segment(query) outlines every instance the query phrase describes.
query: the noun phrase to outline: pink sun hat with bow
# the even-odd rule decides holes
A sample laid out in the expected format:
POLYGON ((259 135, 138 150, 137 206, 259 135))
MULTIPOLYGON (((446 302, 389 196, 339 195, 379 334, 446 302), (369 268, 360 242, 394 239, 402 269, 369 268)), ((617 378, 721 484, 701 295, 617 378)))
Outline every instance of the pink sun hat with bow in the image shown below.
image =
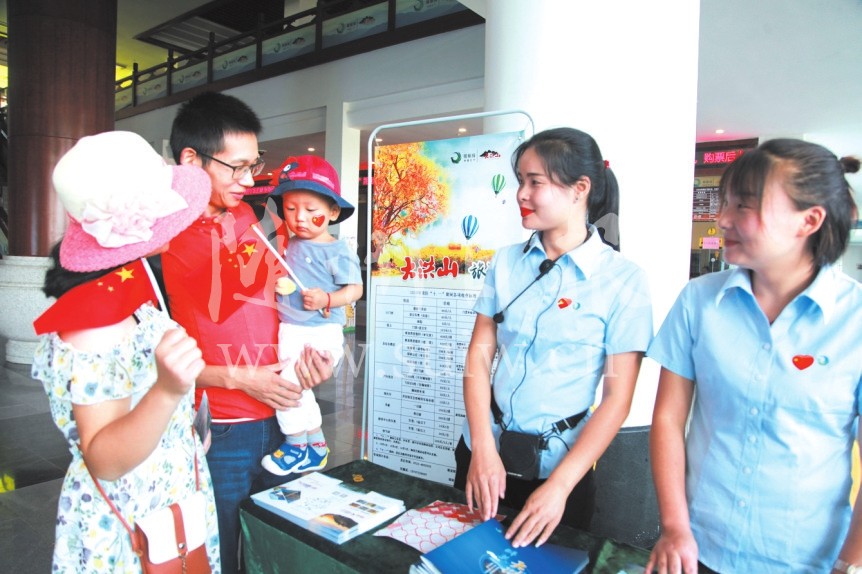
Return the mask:
POLYGON ((111 131, 81 138, 59 161, 53 170, 53 185, 69 217, 68 225, 60 246, 60 264, 67 270, 79 272, 99 271, 113 268, 148 255, 166 244, 202 214, 210 199, 211 181, 207 173, 200 168, 192 165, 170 166, 139 134, 123 131, 111 131))

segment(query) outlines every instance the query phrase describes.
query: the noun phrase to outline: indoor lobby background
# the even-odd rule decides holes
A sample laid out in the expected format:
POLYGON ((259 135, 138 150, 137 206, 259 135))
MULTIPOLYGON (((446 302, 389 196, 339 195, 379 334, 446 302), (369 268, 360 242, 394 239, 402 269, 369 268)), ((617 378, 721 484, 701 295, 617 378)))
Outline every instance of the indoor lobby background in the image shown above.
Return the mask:
MULTIPOLYGON (((496 110, 522 109, 533 115, 536 131, 557 125, 575 126, 594 135, 620 180, 622 253, 647 270, 654 299, 654 315, 657 326, 689 276, 693 159, 696 142, 792 136, 822 143, 839 155, 862 154, 862 76, 856 72, 862 47, 862 4, 859 0, 663 1, 647 4, 633 2, 575 3, 564 0, 463 0, 463 4, 485 18, 485 23, 383 48, 225 90, 250 104, 264 124, 260 147, 270 150, 314 140, 317 150, 338 168, 347 201, 360 203, 360 172, 370 131, 383 124, 496 110)), ((49 415, 44 393, 25 365, 7 362, 2 354, 0 361, 0 572, 45 572, 49 569, 57 495, 69 454, 49 415)), ((326 432, 336 442, 334 465, 359 456, 364 372, 343 369, 340 376, 319 388, 326 432)), ((178 103, 138 114, 121 114, 114 127, 142 134, 157 150, 163 150, 178 103)), ((624 428, 647 433, 658 370, 647 360, 639 380, 635 406, 624 428)), ((146 2, 162 22, 205 2, 146 2)), ((510 118, 470 124, 472 129, 490 132, 526 127, 510 118)), ((352 344, 356 350, 365 342, 365 328, 373 319, 360 304, 352 344)), ((357 238, 364 223, 356 216, 339 225, 338 236, 357 238)), ((124 0, 120 0, 119 34, 135 27, 122 17, 124 0)), ((10 300, 0 300, 0 315, 11 313, 10 300)), ((428 132, 412 132, 418 141, 440 134, 428 132)), ((857 192, 862 188, 862 174, 850 179, 857 192)), ((862 266, 857 243, 852 267, 862 266)), ((284 158, 267 156, 271 168, 284 158)))

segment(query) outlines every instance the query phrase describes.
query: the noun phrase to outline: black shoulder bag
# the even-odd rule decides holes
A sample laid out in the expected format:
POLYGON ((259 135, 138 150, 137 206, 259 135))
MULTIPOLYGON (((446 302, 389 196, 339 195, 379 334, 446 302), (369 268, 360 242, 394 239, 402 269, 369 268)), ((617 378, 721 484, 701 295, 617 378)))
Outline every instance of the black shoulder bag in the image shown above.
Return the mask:
POLYGON ((537 435, 507 430, 502 420, 502 413, 493 395, 492 388, 491 403, 491 408, 495 423, 504 428, 500 437, 500 456, 508 475, 521 480, 531 481, 538 478, 541 458, 541 451, 547 450, 548 438, 554 433, 558 434, 566 430, 574 428, 587 414, 587 410, 556 422, 549 431, 537 435))

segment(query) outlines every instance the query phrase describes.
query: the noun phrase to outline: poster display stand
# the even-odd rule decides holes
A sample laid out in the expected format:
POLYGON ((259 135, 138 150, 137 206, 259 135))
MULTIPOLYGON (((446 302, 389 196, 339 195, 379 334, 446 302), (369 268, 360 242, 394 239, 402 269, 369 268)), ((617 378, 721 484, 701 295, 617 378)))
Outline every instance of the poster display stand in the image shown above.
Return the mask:
POLYGON ((526 238, 516 200, 517 185, 510 163, 513 151, 527 136, 521 131, 392 145, 372 147, 378 132, 385 128, 494 115, 525 112, 505 111, 380 126, 369 137, 369 196, 368 311, 363 420, 362 458, 400 472, 450 485, 455 477, 454 451, 465 419, 462 389, 463 362, 476 317, 472 309, 493 256, 499 248, 526 238))

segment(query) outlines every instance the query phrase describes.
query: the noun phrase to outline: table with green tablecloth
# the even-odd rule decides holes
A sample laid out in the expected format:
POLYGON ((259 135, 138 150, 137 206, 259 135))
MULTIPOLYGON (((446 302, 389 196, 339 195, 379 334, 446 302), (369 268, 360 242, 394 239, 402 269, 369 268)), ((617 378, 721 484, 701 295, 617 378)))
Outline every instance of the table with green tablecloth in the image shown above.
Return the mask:
MULTIPOLYGON (((412 547, 388 537, 372 535, 375 529, 340 545, 333 543, 258 506, 249 497, 241 506, 240 512, 246 570, 248 574, 290 573, 295 574, 377 574, 406 573, 411 565, 417 561, 420 553, 412 547)), ((404 474, 364 460, 358 460, 327 470, 325 474, 404 501, 407 509, 421 508, 437 500, 465 503, 464 493, 449 486, 404 474)), ((551 538, 551 543, 587 550, 591 554, 589 572, 604 574, 632 573, 631 565, 645 565, 649 552, 631 546, 595 537, 587 533, 560 525, 551 538)), ((515 514, 501 509, 511 521, 515 514)))

